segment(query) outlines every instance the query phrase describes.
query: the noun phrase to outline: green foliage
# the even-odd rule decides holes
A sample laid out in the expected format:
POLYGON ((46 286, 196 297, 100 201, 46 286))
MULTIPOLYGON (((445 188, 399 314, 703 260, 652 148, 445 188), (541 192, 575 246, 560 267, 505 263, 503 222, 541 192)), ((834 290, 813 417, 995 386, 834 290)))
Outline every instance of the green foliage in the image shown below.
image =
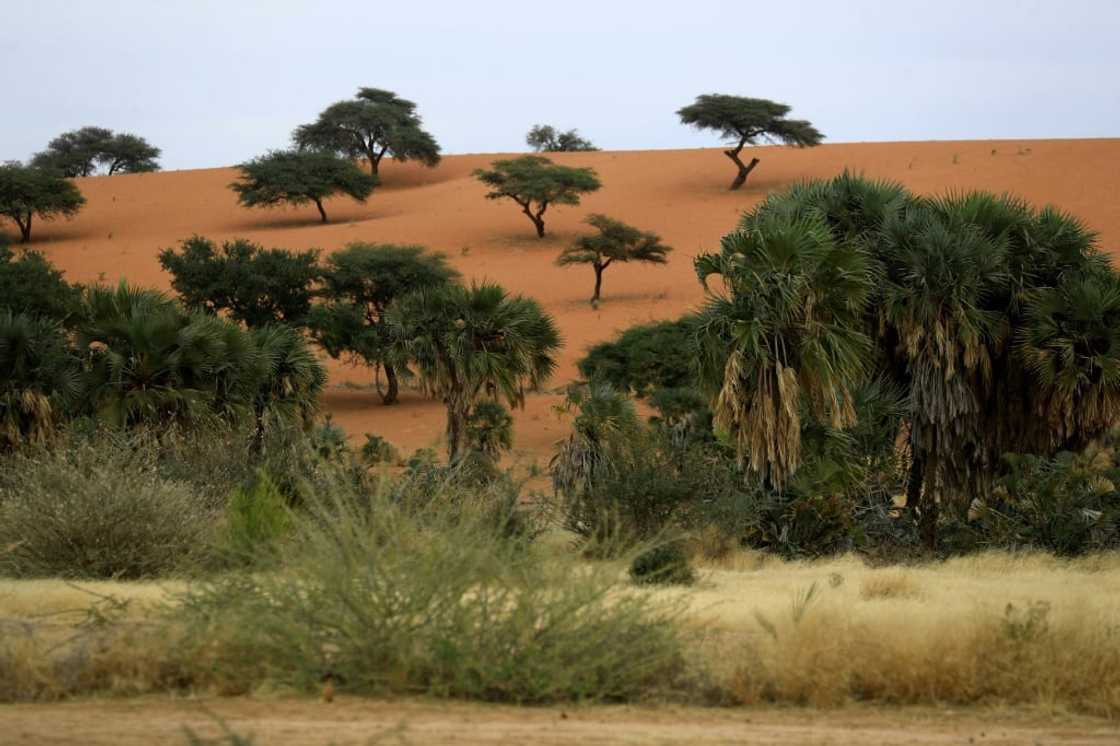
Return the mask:
POLYGON ((787 105, 767 100, 719 94, 705 94, 697 97, 696 102, 677 111, 682 123, 697 128, 717 131, 723 139, 735 145, 724 153, 737 165, 739 172, 731 186, 732 190, 738 189, 759 161, 753 158, 750 165, 743 165, 738 155, 746 145, 755 145, 760 139, 769 142, 779 142, 800 147, 819 145, 824 136, 807 121, 786 119, 791 107, 787 105))
POLYGON ((40 317, 13 313, 9 310, 0 310, 0 452, 26 444, 42 445, 49 441, 78 397, 80 385, 78 360, 62 331, 55 322, 40 317))
POLYGON ((580 374, 585 380, 607 382, 616 389, 643 398, 662 388, 683 388, 694 385, 697 379, 694 363, 697 353, 696 340, 697 318, 690 314, 673 321, 663 321, 633 326, 622 332, 615 340, 594 345, 577 364, 580 374))
POLYGON ((465 437, 466 447, 495 464, 500 460, 502 453, 511 449, 513 445, 513 419, 509 411, 499 403, 494 401, 480 401, 473 408, 465 423, 466 428, 465 437))
POLYGON ((591 142, 579 136, 578 131, 574 129, 562 132, 549 125, 538 125, 532 127, 526 137, 527 144, 537 152, 558 152, 591 151, 599 150, 591 142))
POLYGON ((712 398, 716 427, 730 434, 741 457, 748 458, 752 469, 779 489, 801 465, 801 413, 803 401, 814 415, 840 429, 856 422, 851 393, 867 373, 871 342, 862 331, 863 315, 874 286, 873 268, 867 256, 835 241, 823 219, 803 218, 761 209, 749 216, 749 227, 723 237, 720 254, 700 255, 696 260, 697 273, 709 294, 697 324, 701 343, 700 380, 712 398), (715 274, 722 278, 722 291, 708 287, 708 279, 715 274))
POLYGON ((387 317, 397 357, 414 360, 421 385, 427 394, 444 402, 448 413, 447 439, 449 460, 455 463, 464 452, 467 417, 482 398, 505 402, 510 407, 524 406, 525 391, 538 389, 551 375, 556 366, 555 356, 562 342, 554 321, 533 299, 509 295, 499 285, 481 284, 469 288, 453 285, 421 289, 403 298, 389 309, 387 317))
POLYGON ((460 512, 448 516, 439 505, 430 510, 407 510, 380 494, 369 505, 327 497, 311 508, 310 519, 298 522, 280 573, 233 572, 192 585, 177 602, 173 619, 186 633, 179 648, 184 666, 225 680, 227 690, 250 690, 265 684, 315 692, 325 672, 330 672, 341 691, 358 694, 410 693, 523 703, 630 700, 664 685, 679 672, 682 644, 675 609, 645 595, 619 589, 616 568, 578 566, 573 559, 547 558, 520 543, 507 541, 490 522, 460 512))
POLYGON ((262 440, 269 425, 278 423, 283 425, 300 424, 307 428, 318 411, 319 398, 327 384, 326 371, 299 330, 282 324, 250 330, 249 337, 258 360, 256 370, 246 372, 255 375, 255 388, 252 394, 252 405, 257 428, 258 444, 263 445, 262 440))
POLYGON ((383 404, 396 403, 398 395, 398 371, 406 366, 408 358, 396 359, 386 313, 396 300, 415 290, 438 287, 457 281, 459 274, 446 263, 445 255, 427 252, 422 246, 353 243, 328 257, 323 279, 324 302, 314 306, 308 325, 315 340, 335 359, 346 356, 386 372, 389 390, 383 395, 383 404))
POLYGON ((387 440, 381 436, 365 433, 366 440, 361 449, 362 460, 368 465, 393 464, 400 461, 400 455, 397 449, 387 440))
POLYGON ((179 252, 169 248, 159 252, 160 265, 172 275, 172 287, 188 309, 228 313, 230 317, 253 328, 275 323, 303 325, 310 310, 315 285, 323 275, 318 263, 318 251, 293 252, 286 249, 267 249, 243 238, 223 243, 220 249, 211 240, 196 235, 182 242, 179 252))
POLYGON ((232 493, 226 510, 225 549, 239 560, 251 560, 273 550, 276 543, 292 530, 293 519, 284 494, 266 472, 262 470, 250 485, 238 488, 232 493))
POLYGON ((534 224, 539 238, 543 238, 545 234, 544 214, 550 205, 579 205, 580 195, 596 191, 602 186, 593 169, 560 166, 541 156, 523 156, 516 159, 494 161, 490 170, 478 169, 473 175, 492 190, 485 197, 492 199, 508 198, 517 203, 534 224))
POLYGON ((968 527, 973 540, 979 546, 987 546, 1046 550, 1062 556, 1076 556, 1087 552, 1114 549, 1120 545, 1120 466, 1117 462, 1114 438, 1077 453, 1063 452, 1051 458, 1028 455, 1008 455, 1005 459, 1007 471, 999 480, 990 498, 973 507, 977 517, 968 527))
POLYGON ((89 579, 129 579, 150 578, 186 572, 206 556, 214 517, 200 502, 186 483, 164 479, 150 451, 110 447, 97 440, 71 442, 66 448, 33 449, 9 456, 0 475, 0 547, 0 574, 21 577, 55 577, 89 579))
POLYGON ((696 580, 696 574, 691 565, 688 555, 680 542, 669 542, 656 545, 637 555, 630 565, 629 574, 633 582, 638 584, 671 585, 693 585, 696 580))
POLYGON ((415 160, 431 168, 440 162, 440 148, 432 136, 422 128, 422 121, 416 113, 416 106, 413 102, 400 98, 393 92, 371 88, 360 88, 354 100, 336 102, 323 111, 315 122, 298 127, 293 134, 293 141, 300 150, 314 150, 332 152, 351 158, 367 158, 372 174, 377 174, 381 160, 387 154, 399 162, 415 160))
POLYGON ((0 309, 45 318, 69 326, 76 323, 80 305, 80 289, 65 281, 63 273, 55 268, 42 254, 30 250, 22 252, 17 256, 0 235, 0 309))
POLYGON ((143 138, 129 133, 117 133, 101 127, 84 127, 61 135, 52 140, 44 151, 36 154, 32 161, 32 166, 55 172, 66 178, 91 176, 95 174, 98 165, 105 167, 107 174, 148 172, 159 170, 158 159, 161 153, 160 149, 152 146, 143 138))
POLYGON ((0 165, 0 215, 9 218, 17 224, 20 230, 21 241, 25 243, 31 240, 33 218, 37 215, 41 220, 50 221, 60 216, 68 219, 74 216, 85 203, 85 199, 74 184, 50 171, 38 168, 27 167, 15 162, 0 165))
POLYGON ((591 214, 585 222, 597 229, 599 234, 580 237, 575 243, 564 250, 557 259, 557 265, 590 264, 595 272, 595 289, 590 302, 595 303, 600 299, 602 274, 612 263, 641 262, 659 264, 667 263, 666 256, 673 248, 663 244, 657 234, 642 231, 612 218, 599 214, 591 214))
POLYGON ((363 203, 378 183, 376 176, 364 174, 353 162, 322 151, 274 151, 237 166, 241 172, 239 180, 230 184, 230 188, 237 193, 239 203, 246 207, 262 207, 267 208, 285 205, 299 206, 313 202, 318 209, 323 223, 328 222, 322 201, 335 195, 344 195, 363 203))

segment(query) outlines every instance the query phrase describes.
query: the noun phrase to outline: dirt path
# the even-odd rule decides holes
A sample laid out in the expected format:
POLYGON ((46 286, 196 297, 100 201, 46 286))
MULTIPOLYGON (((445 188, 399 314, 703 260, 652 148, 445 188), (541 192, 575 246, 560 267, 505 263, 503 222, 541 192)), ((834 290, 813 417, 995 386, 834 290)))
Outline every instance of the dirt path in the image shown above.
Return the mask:
POLYGON ((566 708, 531 708, 419 702, 376 702, 346 698, 330 704, 305 700, 189 700, 147 699, 143 700, 0 706, 0 744, 114 746, 187 744, 184 725, 204 739, 218 739, 221 733, 212 716, 218 716, 241 736, 252 736, 255 746, 394 744, 424 746, 431 744, 654 744, 940 744, 1120 744, 1120 725, 1098 720, 977 711, 962 712, 927 709, 896 709, 881 711, 859 708, 830 712, 790 709, 768 710, 614 707, 566 708))

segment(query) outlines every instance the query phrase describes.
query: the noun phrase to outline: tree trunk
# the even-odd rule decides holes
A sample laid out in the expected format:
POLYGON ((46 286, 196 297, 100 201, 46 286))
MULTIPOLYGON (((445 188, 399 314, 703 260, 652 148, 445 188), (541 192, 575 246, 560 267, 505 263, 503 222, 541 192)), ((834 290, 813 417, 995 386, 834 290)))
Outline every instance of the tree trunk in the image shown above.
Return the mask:
POLYGON ((391 405, 397 403, 399 390, 398 379, 394 365, 386 363, 384 367, 386 375, 387 385, 387 390, 382 399, 384 405, 391 405))
POLYGON ((26 221, 22 221, 17 218, 16 221, 20 229, 22 243, 29 243, 31 239, 31 231, 33 214, 29 212, 26 216, 26 221))
POLYGON ((385 146, 376 154, 372 148, 367 150, 367 155, 370 165, 370 171, 371 175, 376 176, 379 174, 379 165, 387 150, 388 146, 385 146))
POLYGON ((938 505, 933 496, 924 493, 925 465, 922 459, 913 457, 907 484, 906 507, 911 519, 917 523, 922 540, 928 550, 936 550, 937 542, 938 505))
POLYGON ((320 199, 314 199, 315 203, 321 216, 321 223, 327 223, 328 221, 327 215, 320 199))
POLYGON ((600 265, 594 265, 595 277, 595 283, 594 292, 590 302, 595 305, 600 300, 601 294, 602 275, 605 267, 600 265))
POLYGON ((448 461, 449 465, 454 465, 461 459, 463 449, 462 445, 465 429, 466 413, 458 412, 452 407, 448 406, 447 433, 448 461))
POLYGON ((724 151, 725 155, 731 159, 738 166, 738 174, 730 186, 730 190, 738 190, 746 181, 749 175, 758 164, 760 162, 758 158, 752 158, 749 164, 744 164, 739 156, 742 146, 736 149, 724 151))

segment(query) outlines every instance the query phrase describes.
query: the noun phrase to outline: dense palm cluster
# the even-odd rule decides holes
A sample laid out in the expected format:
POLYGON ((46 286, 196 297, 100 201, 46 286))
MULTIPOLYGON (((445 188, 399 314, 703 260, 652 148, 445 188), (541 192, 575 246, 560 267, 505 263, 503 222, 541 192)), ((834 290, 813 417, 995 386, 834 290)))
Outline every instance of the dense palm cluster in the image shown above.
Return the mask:
POLYGON ((1049 454, 1081 447, 1114 425, 1120 404, 1120 347, 1117 332, 1120 280, 1096 246, 1094 236, 1075 219, 1051 208, 1037 211, 1018 199, 975 192, 933 199, 911 195, 898 185, 870 181, 845 174, 831 181, 805 183, 771 196, 744 217, 736 231, 725 237, 719 253, 699 257, 695 265, 702 280, 719 275, 723 288, 712 290, 701 314, 701 377, 711 394, 718 427, 725 429, 756 472, 780 486, 799 466, 802 413, 809 412, 841 428, 854 424, 853 391, 865 381, 883 379, 902 389, 905 403, 902 432, 910 451, 908 506, 921 515, 927 542, 934 543, 938 504, 960 511, 989 493, 1003 453, 1049 454))

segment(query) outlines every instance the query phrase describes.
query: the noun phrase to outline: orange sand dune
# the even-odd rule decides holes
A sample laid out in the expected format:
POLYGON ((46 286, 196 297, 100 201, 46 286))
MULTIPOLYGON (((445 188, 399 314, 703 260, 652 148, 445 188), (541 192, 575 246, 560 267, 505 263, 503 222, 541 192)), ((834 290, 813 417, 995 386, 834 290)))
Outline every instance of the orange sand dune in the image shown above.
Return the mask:
MULTIPOLYGON (((767 193, 803 178, 832 176, 847 168, 873 177, 897 180, 921 194, 970 189, 1014 192, 1037 204, 1053 203, 1077 215, 1101 234, 1102 247, 1120 251, 1120 140, 942 142, 828 145, 812 149, 758 148, 761 165, 740 192, 726 191, 734 169, 718 149, 557 154, 558 163, 595 167, 605 186, 578 207, 553 208, 546 216, 549 236, 538 241, 527 218, 511 202, 484 200, 485 189, 470 173, 502 155, 449 156, 436 170, 387 162, 382 167, 383 184, 364 205, 341 199, 326 205, 332 224, 320 225, 315 209, 268 211, 240 209, 227 185, 236 177, 231 168, 78 179, 89 204, 75 220, 36 225, 35 244, 74 281, 119 280, 167 288, 170 282, 157 263, 157 252, 197 232, 216 240, 246 237, 271 247, 336 249, 352 241, 417 243, 444 252, 467 279, 487 279, 539 300, 556 318, 566 340, 555 385, 574 377, 576 363, 587 347, 634 323, 677 316, 703 298, 690 263, 695 254, 715 247, 740 214, 767 193), (593 285, 590 269, 555 267, 556 254, 585 228, 580 221, 590 212, 602 212, 663 236, 676 250, 667 266, 618 266, 607 270, 603 302, 596 311, 586 303, 593 285)), ((398 407, 383 407, 370 388, 370 371, 332 362, 327 408, 353 437, 365 432, 381 434, 406 451, 439 444, 443 426, 443 407, 407 393, 398 407)), ((515 423, 519 459, 542 463, 567 428, 551 410, 560 397, 548 393, 532 398, 515 423)))

